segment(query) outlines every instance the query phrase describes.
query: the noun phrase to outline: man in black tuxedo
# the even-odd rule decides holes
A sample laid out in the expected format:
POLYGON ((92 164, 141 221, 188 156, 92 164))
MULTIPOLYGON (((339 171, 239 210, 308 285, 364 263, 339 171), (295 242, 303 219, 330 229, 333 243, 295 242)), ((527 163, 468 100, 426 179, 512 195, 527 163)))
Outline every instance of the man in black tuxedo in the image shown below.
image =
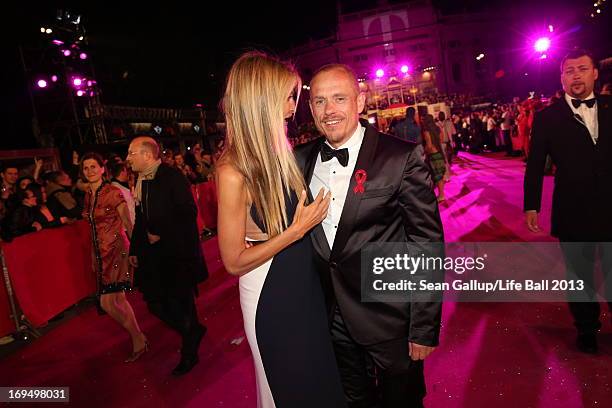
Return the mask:
POLYGON ((159 158, 159 145, 150 137, 138 137, 131 142, 126 160, 134 172, 139 173, 135 191, 137 205, 135 225, 132 234, 129 259, 132 265, 137 268, 135 275, 136 284, 142 292, 150 312, 179 333, 182 337, 181 360, 172 373, 177 376, 187 373, 199 362, 198 355, 199 345, 207 329, 198 320, 194 299, 197 294, 197 285, 208 277, 207 271, 202 254, 196 220, 197 209, 188 180, 179 170, 163 164, 159 158))
POLYGON ((310 107, 317 127, 324 137, 297 148, 296 155, 311 191, 318 191, 321 187, 331 191, 332 199, 327 218, 311 234, 316 254, 316 259, 327 301, 332 338, 346 398, 350 407, 420 407, 425 393, 423 361, 438 345, 441 314, 441 302, 415 303, 361 302, 361 248, 369 243, 400 242, 443 242, 442 226, 429 172, 414 146, 391 136, 380 133, 365 121, 360 123, 359 116, 365 105, 365 95, 360 93, 355 74, 345 65, 334 64, 321 68, 311 80, 310 107))
POLYGON ((607 278, 607 300, 611 300, 610 270, 611 263, 609 246, 595 243, 612 241, 612 212, 610 208, 612 197, 612 114, 609 96, 594 95, 594 84, 599 74, 593 57, 585 50, 576 50, 566 56, 561 63, 561 80, 565 94, 563 98, 535 115, 531 138, 531 147, 525 175, 524 194, 524 207, 527 225, 532 232, 539 232, 538 214, 540 210, 544 170, 547 154, 551 157, 556 168, 552 210, 552 235, 559 238, 566 262, 569 277, 576 277, 585 281, 585 291, 569 294, 569 307, 578 330, 577 345, 580 350, 587 353, 597 353, 596 333, 602 325, 599 320, 600 306, 594 299, 594 270, 597 247, 601 256, 603 272, 607 278))

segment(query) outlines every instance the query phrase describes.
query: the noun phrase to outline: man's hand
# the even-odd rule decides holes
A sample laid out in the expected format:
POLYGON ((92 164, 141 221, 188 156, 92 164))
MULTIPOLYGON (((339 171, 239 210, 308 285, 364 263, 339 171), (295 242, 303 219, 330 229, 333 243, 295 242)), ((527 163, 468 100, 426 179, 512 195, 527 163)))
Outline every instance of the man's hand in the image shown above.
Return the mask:
POLYGON ((138 260, 136 256, 129 256, 128 259, 131 266, 135 268, 138 268, 138 260))
POLYGON ((437 347, 432 347, 421 345, 415 343, 409 342, 409 355, 413 361, 423 360, 431 354, 437 347))
POLYGON ((38 222, 33 222, 32 227, 36 229, 37 232, 42 230, 42 225, 38 222))
POLYGON ((526 222, 528 229, 532 232, 536 233, 541 231, 541 230, 538 224, 538 215, 537 211, 533 210, 530 210, 525 212, 526 216, 526 222))
POLYGON ((150 244, 154 244, 160 240, 160 236, 152 234, 147 232, 148 240, 150 244))

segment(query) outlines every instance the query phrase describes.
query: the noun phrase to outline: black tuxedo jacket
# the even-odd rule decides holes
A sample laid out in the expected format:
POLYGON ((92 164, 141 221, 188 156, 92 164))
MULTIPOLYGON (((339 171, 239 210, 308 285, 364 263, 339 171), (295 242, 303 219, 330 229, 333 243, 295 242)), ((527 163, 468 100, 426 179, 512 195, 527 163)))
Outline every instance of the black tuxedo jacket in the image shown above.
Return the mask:
POLYGON ((187 293, 197 288, 197 284, 205 280, 208 274, 202 253, 197 225, 197 209, 188 180, 181 172, 162 163, 158 169, 154 179, 143 181, 143 202, 136 207, 136 218, 131 240, 130 255, 138 256, 139 268, 135 275, 136 283, 146 296, 155 297, 171 294, 187 293), (160 241, 152 245, 148 241, 147 232, 160 236, 160 241))
POLYGON ((612 213, 610 206, 612 195, 612 114, 610 106, 611 98, 607 96, 597 96, 598 122, 598 142, 594 145, 588 129, 576 118, 564 98, 535 115, 531 137, 531 145, 524 182, 524 209, 540 211, 543 180, 546 156, 550 155, 556 168, 552 208, 552 235, 566 241, 612 241, 612 213))
MULTIPOLYGON (((361 248, 368 243, 401 242, 443 242, 443 232, 436 198, 433 192, 429 170, 412 145, 391 136, 380 133, 366 122, 361 122, 366 130, 355 168, 365 170, 367 174, 364 193, 356 194, 353 190, 357 183, 353 173, 333 246, 330 248, 322 226, 318 226, 311 232, 317 266, 320 274, 330 316, 338 304, 348 330, 356 342, 363 345, 372 345, 395 339, 404 338, 422 345, 437 346, 439 337, 441 310, 441 302, 419 303, 361 302, 361 248)), ((320 148, 325 139, 319 138, 296 149, 296 158, 304 173, 307 185, 310 183, 320 148)))

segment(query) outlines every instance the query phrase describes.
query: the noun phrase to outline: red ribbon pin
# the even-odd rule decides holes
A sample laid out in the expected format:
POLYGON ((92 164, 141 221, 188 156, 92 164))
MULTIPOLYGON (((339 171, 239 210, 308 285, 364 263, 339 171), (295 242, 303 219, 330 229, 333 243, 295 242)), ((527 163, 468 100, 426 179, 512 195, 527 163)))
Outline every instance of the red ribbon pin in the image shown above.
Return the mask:
POLYGON ((367 178, 367 174, 365 170, 360 169, 355 172, 355 180, 357 184, 354 188, 354 193, 357 194, 361 194, 365 192, 364 183, 366 182, 367 178))

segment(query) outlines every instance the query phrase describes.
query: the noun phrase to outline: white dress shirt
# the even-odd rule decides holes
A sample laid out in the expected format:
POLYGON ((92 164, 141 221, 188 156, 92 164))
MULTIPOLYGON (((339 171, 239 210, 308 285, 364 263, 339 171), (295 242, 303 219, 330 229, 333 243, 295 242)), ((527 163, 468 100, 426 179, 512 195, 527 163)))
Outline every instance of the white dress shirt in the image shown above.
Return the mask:
MULTIPOLYGON (((572 105, 571 99, 576 99, 569 96, 566 92, 565 99, 574 114, 580 115, 582 119, 582 123, 586 126, 590 134, 594 144, 596 144, 598 139, 598 116, 597 118, 598 110, 597 103, 591 108, 587 107, 586 104, 581 104, 577 109, 572 105)), ((590 99, 595 98, 594 93, 593 92, 585 99, 590 99)))
POLYGON ((355 167, 365 132, 365 128, 359 123, 357 129, 348 141, 337 149, 347 148, 349 155, 348 165, 344 168, 335 157, 326 162, 322 162, 320 152, 317 156, 317 159, 309 187, 313 197, 316 197, 320 189, 324 188, 326 192, 331 190, 331 201, 327 216, 322 224, 330 248, 332 249, 345 202, 352 175, 355 167))

